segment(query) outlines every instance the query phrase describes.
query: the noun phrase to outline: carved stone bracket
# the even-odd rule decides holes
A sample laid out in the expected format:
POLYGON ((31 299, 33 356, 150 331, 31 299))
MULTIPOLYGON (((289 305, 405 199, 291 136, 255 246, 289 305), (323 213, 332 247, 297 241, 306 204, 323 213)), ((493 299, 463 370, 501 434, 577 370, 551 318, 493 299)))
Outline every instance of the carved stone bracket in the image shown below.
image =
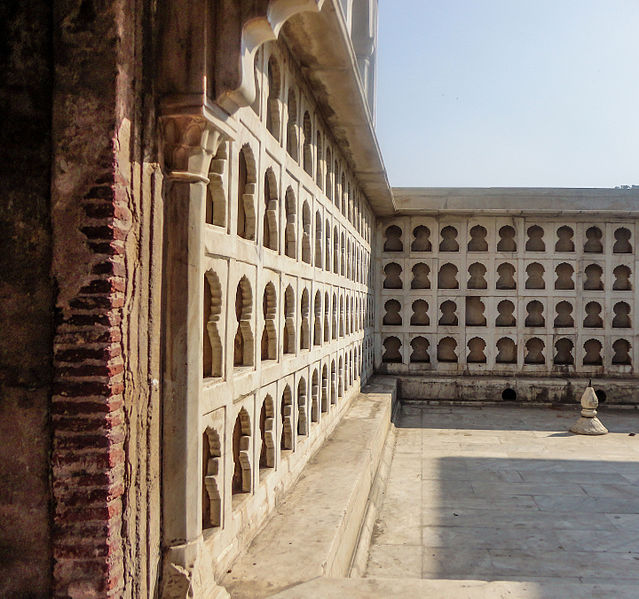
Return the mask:
MULTIPOLYGON (((244 16, 244 21, 241 28, 239 43, 219 45, 226 51, 230 47, 239 49, 237 60, 229 59, 228 55, 223 56, 223 61, 218 59, 216 73, 216 99, 218 104, 232 115, 239 107, 251 105, 255 98, 254 59, 258 48, 264 43, 277 39, 281 29, 288 19, 301 12, 319 12, 325 0, 271 0, 267 2, 256 2, 257 7, 244 16)), ((229 36, 234 29, 229 27, 225 31, 229 36)))

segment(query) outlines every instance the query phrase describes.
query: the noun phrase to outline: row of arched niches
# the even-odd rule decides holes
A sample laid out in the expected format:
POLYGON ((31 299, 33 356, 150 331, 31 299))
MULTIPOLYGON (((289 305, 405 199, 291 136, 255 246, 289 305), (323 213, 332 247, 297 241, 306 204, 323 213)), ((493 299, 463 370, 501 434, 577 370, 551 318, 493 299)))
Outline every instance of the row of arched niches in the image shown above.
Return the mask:
POLYGON ((394 372, 393 366, 410 365, 423 369, 435 369, 447 371, 468 369, 501 371, 521 368, 525 371, 556 371, 563 372, 578 371, 626 375, 633 372, 634 350, 629 338, 617 337, 610 339, 603 337, 547 335, 527 336, 519 340, 513 336, 496 336, 490 339, 468 333, 464 335, 443 335, 435 336, 413 335, 382 335, 382 366, 388 371, 394 372))
POLYGON ((409 219, 391 224, 383 224, 383 234, 380 240, 382 253, 448 253, 473 252, 588 254, 633 254, 634 224, 614 223, 604 226, 600 224, 580 223, 567 224, 548 222, 531 222, 524 219, 502 219, 496 221, 477 223, 471 220, 439 223, 433 219, 426 224, 416 224, 409 219))
POLYGON ((388 260, 383 264, 382 281, 382 289, 400 289, 427 290, 431 289, 448 290, 456 289, 509 291, 521 288, 538 291, 548 289, 562 291, 581 289, 585 291, 605 291, 608 286, 614 291, 633 291, 632 277, 634 265, 620 264, 607 265, 593 262, 578 264, 573 262, 545 263, 534 261, 528 261, 521 264, 512 261, 492 260, 488 262, 474 261, 465 268, 460 264, 441 260, 435 261, 412 261, 407 264, 388 260))
POLYGON ((464 368, 483 370, 579 370, 627 374, 632 371, 635 358, 636 297, 635 222, 568 222, 498 217, 403 218, 384 221, 379 229, 378 296, 378 325, 381 332, 381 361, 391 370, 401 370, 401 365, 448 371, 464 368))

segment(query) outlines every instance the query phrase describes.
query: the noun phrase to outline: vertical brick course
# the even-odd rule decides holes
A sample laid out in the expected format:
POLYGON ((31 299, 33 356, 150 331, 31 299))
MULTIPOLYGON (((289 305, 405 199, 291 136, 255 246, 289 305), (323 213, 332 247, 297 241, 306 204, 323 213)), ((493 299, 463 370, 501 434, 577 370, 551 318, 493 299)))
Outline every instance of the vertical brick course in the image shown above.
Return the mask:
POLYGON ((123 447, 126 434, 123 406, 123 381, 124 363, 120 344, 125 270, 114 244, 126 239, 127 223, 116 217, 127 214, 122 205, 118 207, 113 194, 111 203, 106 202, 106 188, 100 187, 100 203, 86 202, 79 229, 86 238, 90 253, 86 276, 77 288, 77 293, 67 301, 58 320, 54 351, 55 380, 52 406, 54 431, 53 450, 53 490, 55 501, 54 556, 54 575, 57 596, 118 596, 123 588, 123 552, 121 535, 125 453, 123 447))
POLYGON ((76 225, 86 239, 87 254, 86 275, 75 281, 76 292, 61 308, 54 345, 55 382, 52 406, 54 434, 53 445, 53 490, 55 501, 54 556, 54 576, 57 596, 87 596, 93 593, 103 596, 119 596, 123 587, 123 552, 121 535, 125 453, 123 449, 126 433, 123 406, 123 353, 120 345, 125 271, 120 249, 128 231, 128 208, 117 202, 113 188, 102 186, 91 190, 90 195, 99 195, 99 201, 91 199, 83 203, 83 214, 76 225))

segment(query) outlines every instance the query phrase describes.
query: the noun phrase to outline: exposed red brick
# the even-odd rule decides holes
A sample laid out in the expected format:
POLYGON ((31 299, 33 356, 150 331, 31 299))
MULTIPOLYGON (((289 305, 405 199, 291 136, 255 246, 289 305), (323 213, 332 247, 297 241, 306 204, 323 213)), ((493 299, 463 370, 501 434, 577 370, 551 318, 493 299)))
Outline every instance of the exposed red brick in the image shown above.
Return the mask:
MULTIPOLYGON (((124 302, 124 297, 115 297, 108 295, 110 296, 95 296, 79 297, 75 298, 68 303, 73 308, 81 310, 90 310, 110 308, 119 308, 123 306, 124 302)), ((113 272, 95 273, 95 266, 94 268, 94 274, 113 274, 113 272)))
POLYGON ((75 349, 60 349, 55 354, 55 358, 56 362, 80 362, 86 360, 98 360, 107 361, 114 357, 121 355, 121 349, 119 345, 108 345, 101 348, 92 348, 84 347, 75 349))
POLYGON ((106 383, 94 381, 80 381, 70 380, 66 378, 62 380, 57 380, 54 384, 54 394, 66 397, 101 396, 107 396, 122 393, 123 389, 122 383, 106 383))
POLYGON ((121 241, 102 242, 90 241, 89 240, 88 245, 94 254, 101 254, 114 256, 115 255, 123 255, 125 252, 125 248, 121 241))
POLYGON ((126 269, 123 263, 119 262, 114 259, 110 259, 110 260, 98 263, 93 266, 92 271, 93 274, 104 274, 118 276, 122 277, 126 275, 126 269))
POLYGON ((118 518, 122 513, 122 503, 118 500, 114 500, 99 506, 67 507, 61 506, 58 513, 60 518, 56 526, 67 527, 71 530, 76 530, 85 523, 98 523, 102 525, 108 525, 113 521, 119 521, 118 518))
POLYGON ((74 522, 66 519, 64 525, 60 526, 55 526, 53 532, 55 536, 62 539, 73 536, 87 539, 100 538, 109 534, 113 528, 121 523, 121 519, 113 515, 93 520, 89 518, 88 510, 82 510, 81 518, 74 522))
MULTIPOLYGON (((98 544, 94 538, 90 543, 83 544, 65 545, 58 543, 55 544, 54 558, 56 560, 68 558, 75 559, 80 559, 84 558, 88 555, 95 557, 104 557, 110 555, 110 549, 109 544, 105 542, 98 544)), ((82 537, 78 535, 78 541, 82 540, 82 537)))
POLYGON ((59 431, 67 433, 71 432, 78 433, 105 433, 114 428, 123 424, 123 420, 122 411, 112 413, 107 413, 103 418, 96 418, 93 413, 88 417, 80 417, 76 414, 66 414, 63 416, 54 415, 54 424, 59 431))
POLYGON ((105 435, 91 435, 87 434, 72 436, 61 430, 56 432, 56 436, 53 442, 53 447, 55 451, 64 450, 77 450, 97 448, 107 448, 110 442, 108 437, 105 435))
POLYGON ((125 205, 120 205, 115 202, 95 203, 87 202, 82 205, 85 213, 88 217, 97 219, 102 218, 112 218, 122 220, 128 220, 130 217, 130 213, 128 209, 125 205))
POLYGON ((114 396, 107 399, 82 397, 78 399, 56 396, 52 404, 52 414, 54 417, 59 414, 74 414, 78 415, 91 414, 95 414, 112 412, 121 408, 123 403, 122 396, 114 396))
POLYGON ((84 364, 80 366, 70 367, 59 367, 57 371, 59 376, 80 377, 110 377, 124 371, 124 364, 121 362, 93 365, 95 364, 84 364))
POLYGON ((73 487, 63 488, 54 486, 53 491, 58 502, 63 503, 65 507, 81 507, 101 504, 110 501, 121 496, 124 491, 124 482, 121 480, 111 484, 106 487, 97 487, 77 488, 73 487))
POLYGON ((89 239, 104 240, 124 240, 128 231, 128 227, 123 227, 114 223, 109 225, 89 226, 82 227, 81 230, 89 239))
MULTIPOLYGON (((96 185, 89 190, 85 196, 86 199, 105 199, 110 200, 113 195, 113 187, 110 185, 96 185)), ((110 172, 107 176, 110 178, 111 174, 110 172)))
POLYGON ((80 327, 84 327, 103 326, 108 327, 121 324, 121 316, 112 312, 104 312, 102 313, 89 313, 75 314, 64 320, 64 324, 80 327))
POLYGON ((124 280, 120 277, 111 277, 106 279, 95 279, 85 286, 80 289, 80 294, 109 294, 115 291, 124 291, 125 287, 124 280))

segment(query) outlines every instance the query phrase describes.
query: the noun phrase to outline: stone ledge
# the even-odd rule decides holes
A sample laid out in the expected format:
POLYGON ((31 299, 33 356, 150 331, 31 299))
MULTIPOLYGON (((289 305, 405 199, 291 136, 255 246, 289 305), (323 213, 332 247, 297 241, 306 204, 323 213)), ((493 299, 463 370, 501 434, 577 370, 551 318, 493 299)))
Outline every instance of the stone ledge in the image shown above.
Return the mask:
POLYGON ((344 577, 348 574, 371 488, 391 421, 392 410, 397 399, 396 380, 392 377, 374 377, 359 395, 327 441, 310 461, 293 489, 275 510, 274 514, 254 540, 245 554, 241 555, 221 582, 234 598, 251 598, 266 597, 320 576, 344 577))
MULTIPOLYGON (((443 405, 449 402, 459 405, 473 405, 486 404, 512 405, 522 403, 530 406, 555 404, 578 405, 581 395, 588 384, 589 376, 572 376, 566 377, 509 375, 499 376, 477 376, 461 373, 453 375, 430 373, 416 375, 397 374, 400 394, 403 400, 420 400, 443 405), (502 399, 502 393, 506 388, 516 391, 516 400, 510 401, 502 399)), ((606 392, 605 405, 617 407, 639 405, 639 386, 637 378, 592 377, 593 388, 606 392)))
POLYGON ((344 579, 326 578, 318 578, 274 595, 278 599, 309 599, 314 598, 333 599, 386 599, 390 597, 397 599, 413 599, 417 597, 427 597, 431 599, 554 599, 561 597, 574 597, 632 599, 637 598, 637 587, 632 584, 620 585, 612 582, 608 584, 549 581, 489 581, 467 580, 437 580, 394 578, 344 579))

